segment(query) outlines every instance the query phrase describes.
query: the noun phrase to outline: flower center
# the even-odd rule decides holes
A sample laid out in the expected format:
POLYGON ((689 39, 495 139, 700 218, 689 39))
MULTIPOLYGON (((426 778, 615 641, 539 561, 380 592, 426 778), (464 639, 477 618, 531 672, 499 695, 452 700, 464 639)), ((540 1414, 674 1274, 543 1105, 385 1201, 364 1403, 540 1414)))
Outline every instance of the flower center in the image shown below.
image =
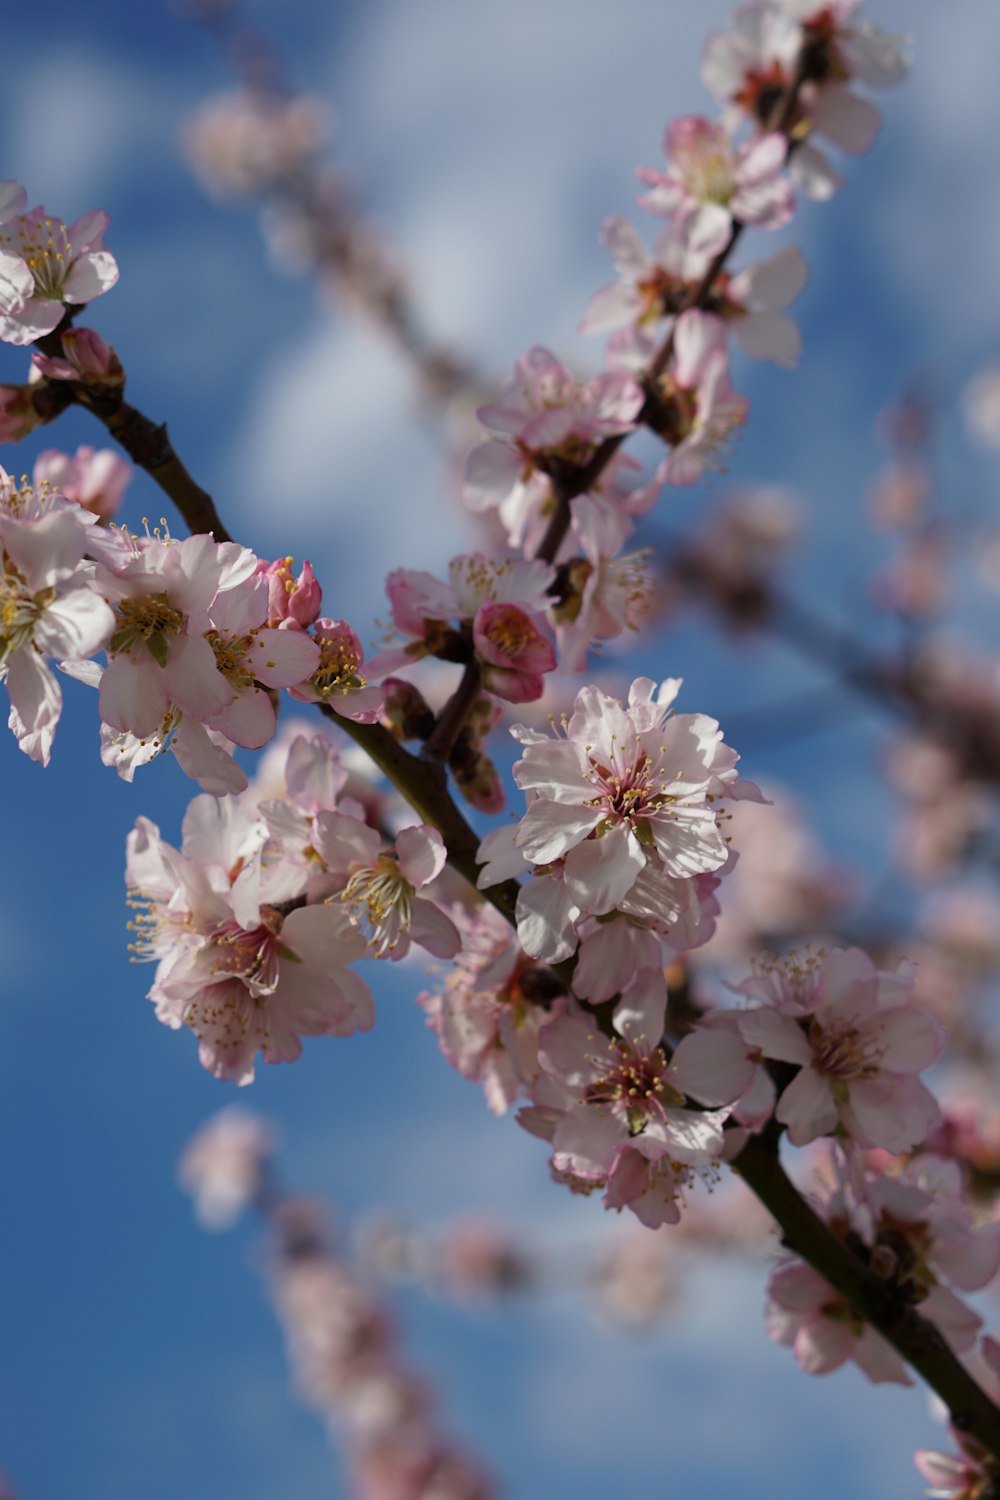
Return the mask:
POLYGON ((252 686, 254 681, 254 672, 245 659, 255 637, 256 631, 237 636, 225 636, 211 629, 205 636, 215 653, 217 670, 239 691, 252 686))
POLYGON ((244 929, 233 919, 228 919, 219 925, 209 937, 204 953, 205 961, 214 975, 241 979, 256 996, 272 993, 278 983, 279 963, 282 946, 279 939, 283 918, 274 908, 264 907, 261 911, 261 924, 252 929, 244 929))
POLYGON ((63 283, 73 261, 73 249, 65 225, 59 220, 23 216, 14 220, 0 237, 5 242, 15 244, 17 252, 25 261, 34 278, 36 295, 61 301, 63 283))
POLYGON ((141 595, 119 601, 115 606, 120 626, 111 638, 108 648, 110 654, 129 653, 134 645, 141 639, 161 666, 166 662, 168 637, 179 634, 184 624, 184 614, 171 604, 166 594, 161 593, 154 595, 141 595))
POLYGON ((665 1106, 681 1106, 685 1097, 666 1080, 670 1065, 661 1047, 644 1054, 631 1040, 618 1038, 610 1043, 611 1059, 605 1055, 588 1058, 601 1071, 601 1076, 589 1085, 584 1096, 586 1103, 615 1105, 626 1113, 631 1134, 636 1135, 642 1132, 649 1117, 661 1115, 665 1106))
POLYGON ((353 874, 339 895, 339 899, 351 906, 354 917, 376 956, 381 957, 395 949, 401 936, 410 926, 413 888, 401 873, 397 859, 389 853, 380 856, 374 865, 362 867, 353 874))
POLYGON ((357 650, 349 639, 339 636, 316 636, 315 640, 320 649, 320 662, 309 683, 320 697, 343 696, 366 686, 366 679, 359 671, 359 658, 357 650))
POLYGON ((830 1077, 843 1081, 874 1077, 878 1072, 882 1050, 874 1038, 865 1036, 857 1027, 848 1026, 838 1030, 824 1030, 814 1017, 808 1027, 809 1040, 814 1050, 816 1066, 830 1077))
POLYGON ((520 609, 512 605, 496 609, 491 616, 488 627, 484 633, 488 639, 512 660, 516 660, 536 637, 537 633, 520 609))
POLYGON ((0 577, 0 665, 14 652, 31 640, 35 625, 46 607, 54 597, 54 590, 48 589, 36 594, 30 593, 20 573, 6 557, 0 577))

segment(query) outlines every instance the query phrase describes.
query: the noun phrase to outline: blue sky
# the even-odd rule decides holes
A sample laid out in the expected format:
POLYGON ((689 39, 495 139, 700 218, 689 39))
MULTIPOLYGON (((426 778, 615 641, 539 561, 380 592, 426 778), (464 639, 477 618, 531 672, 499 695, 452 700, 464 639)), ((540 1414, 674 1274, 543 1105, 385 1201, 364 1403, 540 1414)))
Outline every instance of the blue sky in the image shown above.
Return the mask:
MULTIPOLYGON (((212 1239, 199 1231, 173 1182, 174 1160, 194 1128, 235 1093, 199 1070, 191 1037, 161 1029, 143 997, 150 975, 126 963, 123 838, 141 812, 175 838, 192 788, 169 760, 125 786, 99 764, 93 699, 71 682, 52 766, 44 773, 0 739, 5 793, 0 1088, 7 1221, 2 1238, 0 1456, 21 1500, 72 1493, 121 1500, 338 1497, 343 1491, 319 1425, 294 1402, 250 1230, 212 1239)), ((65 219, 103 205, 123 279, 89 319, 121 352, 134 402, 169 426, 192 471, 215 492, 230 528, 263 555, 310 555, 327 589, 327 607, 370 637, 389 566, 438 566, 468 539, 440 441, 419 411, 408 372, 378 335, 270 268, 250 210, 215 208, 192 182, 175 145, 182 116, 230 80, 211 45, 164 5, 52 3, 8 16, 3 171, 65 219)), ((271 0, 253 13, 280 36, 292 77, 333 100, 341 149, 371 213, 408 265, 428 323, 500 376, 533 341, 595 366, 600 353, 573 332, 587 297, 611 275, 597 232, 604 215, 632 211, 634 164, 656 164, 667 117, 711 106, 696 77, 701 38, 729 7, 672 0, 513 0, 501 7, 393 0, 374 6, 271 0)), ((791 484, 804 498, 796 588, 881 640, 890 636, 863 603, 878 547, 864 527, 864 493, 882 457, 872 419, 919 370, 928 372, 944 404, 938 457, 949 505, 989 516, 998 474, 964 447, 954 402, 968 376, 1000 350, 995 172, 1000 14, 991 0, 881 0, 872 18, 915 35, 916 76, 885 103, 886 133, 830 206, 805 206, 792 227, 810 262, 810 283, 796 307, 806 351, 796 376, 743 362, 735 374, 753 409, 730 479, 791 484)), ((920 1493, 909 1453, 937 1436, 920 1392, 871 1391, 853 1372, 809 1382, 761 1330, 762 1272, 745 1268, 719 1279, 704 1274, 664 1330, 639 1342, 596 1325, 575 1300, 471 1315, 407 1293, 400 1310, 410 1348, 443 1389, 448 1430, 474 1444, 513 1495, 606 1496, 622 1478, 697 1500, 720 1494, 879 1497, 920 1493)), ((330 1195, 348 1216, 380 1206, 431 1226, 472 1209, 493 1213, 557 1241, 615 1231, 607 1216, 550 1188, 539 1143, 487 1115, 475 1090, 448 1071, 412 1002, 420 968, 376 974, 380 1021, 371 1036, 311 1045, 295 1067, 265 1069, 245 1100, 281 1122, 284 1173, 299 1190, 330 1195)), ((746 748, 749 774, 788 781, 810 805, 831 849, 877 886, 888 868, 888 810, 874 771, 886 739, 880 721, 845 701, 844 724, 821 739, 746 748)), ((676 622, 637 653, 637 670, 686 677, 685 704, 725 719, 816 681, 786 649, 729 645, 698 622, 676 622)), ((42 447, 101 440, 81 413, 0 458, 21 471, 42 447)), ((722 488, 671 496, 664 524, 692 525, 722 488)), ((164 513, 157 491, 140 477, 127 516, 164 513)), ((18 379, 23 358, 0 350, 0 379, 18 379)))

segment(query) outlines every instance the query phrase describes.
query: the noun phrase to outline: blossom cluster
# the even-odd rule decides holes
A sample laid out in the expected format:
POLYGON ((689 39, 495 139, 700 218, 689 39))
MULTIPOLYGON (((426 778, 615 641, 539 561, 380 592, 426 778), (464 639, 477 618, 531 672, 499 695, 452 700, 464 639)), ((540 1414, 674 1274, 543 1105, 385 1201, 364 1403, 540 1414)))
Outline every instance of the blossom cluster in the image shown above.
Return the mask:
POLYGON ((383 695, 361 674, 364 652, 347 622, 320 617, 321 591, 308 562, 294 579, 289 558, 265 563, 246 548, 201 534, 177 540, 158 528, 141 536, 97 524, 119 501, 130 471, 112 456, 83 449, 73 458, 51 450, 38 458, 34 484, 0 471, 0 587, 0 667, 11 701, 9 723, 24 752, 47 766, 63 698, 51 665, 99 689, 103 760, 129 781, 137 768, 170 749, 184 770, 206 791, 222 794, 244 790, 248 779, 231 754, 235 747, 260 748, 276 733, 274 690, 287 687, 294 696, 368 722, 376 718, 383 695))
POLYGON ((392 842, 366 821, 364 804, 351 795, 349 773, 326 737, 298 735, 283 747, 284 768, 278 795, 216 798, 203 794, 188 805, 180 849, 168 844, 151 821, 140 817, 128 841, 127 869, 136 959, 158 963, 150 993, 158 1019, 175 1030, 187 1026, 198 1037, 200 1061, 217 1077, 250 1083, 258 1052, 269 1062, 292 1061, 301 1053, 301 1036, 346 1035, 372 1027, 375 1007, 369 986, 349 965, 366 955, 399 960, 413 941, 440 958, 452 958, 462 941, 453 923, 428 895, 416 894, 433 884, 445 864, 445 849, 438 830, 421 825, 403 828, 392 842))
POLYGON ((857 20, 857 0, 818 6, 807 0, 751 0, 736 11, 729 30, 709 38, 701 77, 724 109, 718 121, 691 115, 670 121, 664 135, 665 167, 638 169, 645 188, 638 205, 664 222, 650 253, 627 219, 608 219, 602 235, 615 261, 619 279, 593 296, 582 317, 582 332, 611 334, 604 371, 581 381, 551 351, 536 346, 521 357, 500 399, 477 412, 488 436, 468 457, 464 498, 472 511, 497 514, 511 546, 560 564, 558 617, 564 651, 581 667, 590 646, 638 625, 648 593, 641 553, 622 553, 637 516, 649 511, 663 485, 689 485, 723 464, 726 446, 747 417, 747 402, 731 386, 729 336, 749 355, 792 367, 799 357, 800 335, 785 311, 805 285, 806 261, 794 246, 731 272, 723 263, 746 229, 779 230, 793 217, 796 188, 815 198, 829 197, 840 180, 814 140, 819 135, 851 153, 866 150, 878 130, 878 110, 853 85, 884 87, 900 81, 908 68, 905 44, 857 20), (640 423, 655 433, 669 450, 650 479, 637 484, 619 444, 640 423))

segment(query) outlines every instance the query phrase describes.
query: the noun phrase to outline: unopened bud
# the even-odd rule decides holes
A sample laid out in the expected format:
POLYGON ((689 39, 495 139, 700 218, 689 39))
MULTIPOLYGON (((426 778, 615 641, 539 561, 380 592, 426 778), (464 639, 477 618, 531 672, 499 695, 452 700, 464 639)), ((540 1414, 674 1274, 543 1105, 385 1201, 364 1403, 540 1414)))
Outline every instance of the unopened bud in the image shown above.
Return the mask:
POLYGON ((258 571, 267 577, 269 594, 268 613, 268 624, 273 626, 288 622, 290 626, 305 629, 317 620, 322 606, 322 592, 309 561, 305 559, 297 581, 292 575, 293 558, 286 557, 259 567, 258 571))
POLYGON ((390 677, 383 682, 384 698, 382 714, 382 721, 397 739, 404 741, 413 739, 426 740, 434 729, 435 716, 419 689, 402 678, 390 677))
POLYGON ((69 328, 62 335, 63 358, 51 358, 37 353, 33 358, 34 366, 49 379, 79 382, 92 387, 121 390, 125 383, 125 371, 115 351, 96 331, 86 328, 69 328))

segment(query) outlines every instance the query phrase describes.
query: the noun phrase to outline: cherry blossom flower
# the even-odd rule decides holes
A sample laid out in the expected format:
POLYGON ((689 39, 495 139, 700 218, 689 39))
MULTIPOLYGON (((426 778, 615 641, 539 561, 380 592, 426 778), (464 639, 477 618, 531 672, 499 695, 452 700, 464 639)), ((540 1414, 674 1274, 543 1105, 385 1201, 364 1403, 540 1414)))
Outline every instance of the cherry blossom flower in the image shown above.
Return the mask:
POLYGON ((643 392, 627 371, 604 372, 585 383, 577 381, 551 351, 536 346, 519 359, 513 376, 496 405, 481 407, 477 414, 484 426, 505 436, 501 439, 492 438, 472 449, 467 462, 463 499, 476 513, 497 509, 513 546, 522 546, 527 528, 541 506, 552 503, 547 475, 553 465, 583 466, 603 440, 632 430, 643 402, 643 392))
POLYGON ((200 1061, 215 1076, 246 1084, 253 1080, 255 1055, 261 1051, 268 1062, 291 1061, 300 1056, 302 1036, 347 1035, 373 1025, 374 1009, 370 990, 347 965, 365 953, 365 940, 339 905, 299 906, 290 911, 262 900, 261 868, 255 856, 266 838, 266 827, 236 807, 200 796, 189 807, 180 851, 165 843, 155 826, 141 819, 129 840, 128 879, 133 890, 137 958, 159 960, 150 994, 159 1020, 174 1029, 187 1026, 198 1036, 200 1061))
POLYGON ((109 664, 100 681, 100 712, 104 723, 142 739, 161 730, 175 707, 192 720, 204 723, 227 708, 236 696, 236 689, 218 667, 216 654, 206 637, 207 619, 192 625, 192 617, 202 616, 220 593, 251 578, 257 563, 252 553, 232 543, 216 544, 211 536, 192 536, 177 542, 156 537, 136 538, 119 532, 117 551, 105 553, 99 577, 103 594, 116 612, 118 627, 108 645, 109 664))
MULTIPOLYGON (((908 69, 908 46, 874 27, 850 25, 849 21, 860 0, 840 0, 830 5, 815 4, 813 0, 778 0, 777 5, 754 0, 736 10, 727 32, 710 35, 704 54, 702 79, 713 94, 766 130, 773 128, 775 114, 800 70, 798 103, 781 123, 800 139, 815 132, 851 154, 863 153, 872 145, 881 119, 877 107, 847 86, 855 76, 869 86, 886 87, 901 81, 908 69)), ((790 173, 802 191, 812 198, 826 199, 840 186, 840 179, 810 138, 800 145, 790 162, 790 173)))
POLYGON ((768 1003, 740 1015, 736 1025, 745 1042, 769 1058, 799 1065, 799 1071, 783 1092, 775 1112, 796 1146, 837 1131, 864 1146, 899 1152, 920 1144, 941 1119, 937 1103, 916 1075, 935 1061, 946 1040, 943 1026, 930 1012, 908 1001, 913 982, 912 965, 902 965, 893 974, 880 973, 861 949, 833 950, 806 964, 773 965, 736 988, 768 1003))
POLYGON ((254 1201, 262 1187, 264 1169, 274 1149, 272 1132, 261 1118, 236 1106, 230 1106, 212 1116, 189 1142, 178 1164, 178 1178, 181 1186, 193 1196, 196 1216, 205 1228, 218 1231, 230 1227, 254 1201))
POLYGON ((707 249, 720 250, 728 239, 734 219, 761 229, 777 229, 789 221, 794 207, 794 193, 783 173, 788 141, 780 133, 765 134, 735 148, 723 127, 698 115, 675 118, 666 129, 664 140, 667 172, 638 168, 638 176, 651 189, 638 200, 642 209, 671 218, 681 213, 692 216, 687 232, 707 249))
POLYGON ((23 346, 54 330, 62 319, 65 304, 85 304, 112 288, 118 280, 118 268, 113 256, 101 246, 108 216, 100 210, 88 213, 67 227, 62 220, 48 215, 42 207, 0 222, 0 248, 3 252, 0 281, 0 339, 23 346), (19 259, 28 277, 11 278, 11 259, 19 259))
POLYGON ((451 914, 461 936, 461 947, 441 984, 416 996, 447 1060, 464 1077, 481 1084, 489 1108, 498 1115, 508 1111, 520 1092, 538 1073, 537 1047, 538 1029, 548 1020, 542 1001, 553 998, 550 975, 526 957, 512 938, 509 925, 492 906, 485 903, 474 912, 455 906, 451 914))
POLYGON ((592 643, 613 639, 625 631, 638 632, 650 609, 655 586, 648 567, 649 550, 645 549, 615 557, 602 553, 599 543, 587 530, 582 536, 584 555, 569 566, 570 594, 553 610, 561 664, 564 670, 578 672, 585 670, 592 643))
POLYGON ((383 691, 371 678, 378 675, 371 662, 365 669, 365 653, 356 632, 346 621, 320 617, 312 625, 312 638, 319 650, 319 663, 309 677, 290 688, 291 695, 303 701, 325 704, 340 716, 362 723, 376 722, 382 707, 383 691))
POLYGON ((35 461, 33 479, 36 487, 47 484, 56 489, 68 500, 76 503, 102 520, 108 520, 120 507, 125 491, 133 476, 132 466, 111 449, 96 450, 88 445, 80 445, 73 456, 54 449, 48 449, 39 454, 35 461))
POLYGON ((494 561, 479 552, 454 558, 449 565, 447 583, 417 570, 397 569, 388 575, 386 586, 396 627, 411 640, 382 652, 371 662, 372 675, 383 676, 430 654, 441 653, 455 660, 454 652, 474 651, 488 690, 511 701, 524 702, 542 696, 542 674, 555 668, 554 649, 535 623, 550 602, 548 591, 556 571, 543 561, 494 561), (449 624, 458 621, 459 633, 449 624))
POLYGON ((797 326, 783 311, 801 292, 807 277, 806 262, 797 247, 789 246, 763 261, 754 263, 733 274, 724 273, 719 277, 709 306, 711 311, 723 320, 744 352, 752 358, 771 360, 785 368, 792 368, 797 363, 801 348, 801 339, 797 326))
MULTIPOLYGON (((137 769, 171 752, 186 776, 195 781, 202 791, 215 796, 238 794, 247 788, 248 778, 231 754, 235 746, 220 733, 185 715, 173 704, 169 704, 163 718, 154 731, 142 737, 101 724, 101 759, 103 764, 114 769, 121 779, 131 782, 137 769)), ((84 664, 93 671, 86 673, 64 663, 62 668, 92 686, 100 687, 101 669, 92 663, 84 664)))
POLYGON ((307 678, 317 668, 322 655, 316 642, 300 629, 283 629, 268 625, 269 581, 259 574, 218 592, 206 610, 192 617, 188 627, 192 633, 202 630, 214 655, 217 674, 231 686, 230 700, 219 709, 204 716, 207 724, 240 746, 258 749, 272 738, 277 724, 274 706, 265 688, 289 688, 307 678))
POLYGON ((793 1349, 799 1365, 807 1374, 827 1374, 852 1359, 873 1383, 888 1382, 908 1385, 912 1383, 901 1358, 876 1330, 862 1320, 852 1308, 812 1266, 797 1260, 790 1260, 772 1274, 768 1285, 767 1330, 772 1339, 793 1349))
POLYGON ((115 625, 114 615, 94 587, 94 564, 83 560, 95 519, 48 488, 16 483, 0 468, 0 678, 6 683, 11 705, 8 723, 24 754, 47 766, 62 705, 61 689, 45 658, 81 660, 104 647, 115 625))
MULTIPOLYGON (((927 1492, 933 1500, 988 1500, 998 1478, 998 1464, 996 1458, 953 1421, 949 1430, 959 1452, 955 1455, 933 1450, 920 1450, 913 1456, 917 1469, 933 1488, 927 1492)), ((982 1339, 975 1357, 970 1361, 976 1381, 994 1403, 1000 1402, 1000 1345, 993 1337, 987 1336, 982 1339)))
MULTIPOLYGON (((594 1033, 592 1021, 564 1006, 539 1034, 539 1059, 542 1071, 530 1092, 536 1108, 518 1116, 523 1125, 553 1142, 552 1168, 556 1176, 585 1190, 607 1186, 609 1207, 629 1206, 647 1223, 647 1194, 653 1192, 660 1200, 658 1222, 678 1222, 683 1189, 692 1182, 696 1169, 708 1167, 722 1157, 725 1110, 708 1111, 686 1108, 685 1091, 690 1087, 684 1042, 671 1059, 644 1034, 631 1033, 609 1039, 594 1033)), ((700 1068, 695 1067, 695 1080, 700 1083, 700 1068)))
POLYGON ((297 581, 293 576, 292 571, 294 560, 290 555, 270 563, 258 562, 258 572, 268 579, 268 624, 305 629, 316 621, 320 613, 322 602, 322 592, 309 561, 305 559, 297 581))
MULTIPOLYGON (((620 280, 596 292, 588 304, 580 325, 580 332, 587 334, 610 332, 630 326, 658 322, 681 311, 703 278, 713 257, 711 237, 706 245, 693 234, 698 223, 687 216, 672 221, 656 237, 652 254, 647 253, 634 226, 621 216, 606 219, 600 235, 615 260, 620 280)), ((652 346, 647 357, 644 353, 635 363, 638 369, 652 357, 652 346)))
POLYGON ((735 430, 745 424, 748 407, 746 399, 734 391, 729 380, 728 354, 724 328, 715 317, 692 308, 679 316, 674 329, 674 359, 672 367, 657 383, 657 393, 664 405, 662 435, 673 446, 663 465, 664 478, 673 485, 695 484, 706 471, 723 469, 723 454, 735 430))
POLYGON ((324 102, 313 97, 266 95, 242 89, 227 92, 203 105, 183 126, 182 139, 185 154, 205 189, 217 198, 249 197, 273 187, 302 166, 330 134, 330 115, 324 102))
MULTIPOLYGON (((701 715, 675 715, 669 710, 679 684, 638 678, 631 687, 627 707, 592 686, 580 690, 563 736, 552 738, 519 728, 512 731, 524 746, 523 758, 514 766, 515 781, 533 797, 514 837, 523 857, 540 866, 564 860, 563 880, 570 897, 584 913, 598 916, 622 908, 638 882, 686 881, 721 868, 730 858, 713 803, 719 797, 749 794, 745 786, 737 793, 736 753, 723 744, 717 722, 701 715)), ((640 917, 651 904, 641 883, 634 894, 640 917)))

